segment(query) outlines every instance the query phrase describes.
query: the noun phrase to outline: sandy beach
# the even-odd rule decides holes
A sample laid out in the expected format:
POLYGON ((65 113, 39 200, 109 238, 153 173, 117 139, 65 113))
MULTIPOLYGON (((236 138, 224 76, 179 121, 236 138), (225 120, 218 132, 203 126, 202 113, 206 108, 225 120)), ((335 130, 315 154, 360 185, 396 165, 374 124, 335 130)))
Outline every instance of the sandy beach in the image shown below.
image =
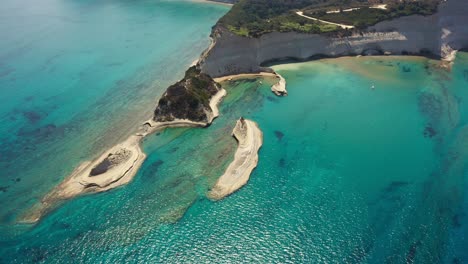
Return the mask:
POLYGON ((215 78, 214 77, 214 82, 221 83, 225 81, 229 81, 239 79, 247 78, 266 77, 274 77, 279 81, 273 85, 272 85, 271 89, 273 93, 274 93, 278 96, 286 96, 287 94, 286 85, 286 81, 282 76, 275 72, 270 73, 268 72, 261 72, 257 73, 251 73, 243 74, 231 75, 215 78))
POLYGON ((208 197, 215 200, 219 200, 235 192, 247 183, 253 170, 258 165, 258 152, 263 142, 263 135, 257 124, 255 122, 241 118, 237 122, 232 133, 238 142, 238 147, 234 159, 230 164, 223 175, 218 179, 212 190, 208 193, 208 197))
POLYGON ((246 78, 266 77, 275 77, 277 76, 273 73, 265 72, 261 72, 257 73, 250 73, 242 74, 230 75, 214 78, 213 78, 215 82, 220 83, 226 81, 239 79, 246 78))
POLYGON ((126 184, 131 181, 136 174, 146 158, 146 154, 141 150, 141 142, 144 137, 157 131, 172 127, 205 127, 211 123, 219 114, 218 105, 227 92, 221 88, 211 99, 209 104, 212 112, 208 123, 202 122, 195 122, 184 119, 178 119, 166 122, 156 122, 152 119, 147 121, 140 127, 136 133, 130 136, 122 142, 107 150, 97 158, 92 161, 86 161, 81 164, 61 183, 50 192, 37 204, 22 217, 19 222, 28 223, 34 223, 60 203, 67 200, 86 193, 94 193, 106 191, 126 184))

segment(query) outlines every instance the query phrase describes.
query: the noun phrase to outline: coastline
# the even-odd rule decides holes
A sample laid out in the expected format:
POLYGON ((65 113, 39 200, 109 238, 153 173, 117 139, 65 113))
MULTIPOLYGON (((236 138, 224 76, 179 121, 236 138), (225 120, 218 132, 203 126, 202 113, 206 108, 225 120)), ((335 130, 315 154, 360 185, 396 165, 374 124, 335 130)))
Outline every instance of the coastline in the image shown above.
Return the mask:
POLYGON ((214 0, 190 0, 193 2, 209 4, 217 4, 227 6, 233 6, 234 4, 226 2, 214 0))
POLYGON ((220 83, 227 81, 230 81, 238 79, 254 78, 261 77, 273 77, 277 79, 279 81, 271 86, 271 90, 275 95, 280 96, 287 96, 286 84, 286 80, 279 74, 273 71, 274 72, 247 73, 232 75, 225 76, 214 78, 213 79, 215 82, 220 83))
MULTIPOLYGON (((364 54, 373 55, 373 51, 391 54, 411 54, 412 50, 403 52, 399 49, 406 36, 397 30, 386 32, 389 28, 397 28, 401 23, 405 24, 412 19, 419 21, 419 17, 409 17, 392 21, 383 22, 371 28, 381 32, 368 32, 363 35, 355 35, 343 38, 328 39, 324 36, 312 35, 306 35, 292 32, 284 33, 274 32, 256 39, 249 39, 237 37, 225 32, 217 36, 214 28, 211 44, 194 63, 206 74, 212 76, 223 76, 213 79, 217 83, 229 80, 256 77, 274 77, 279 78, 279 82, 272 86, 272 91, 278 95, 287 95, 285 79, 274 72, 260 72, 266 69, 260 66, 262 62, 271 60, 272 55, 274 59, 289 58, 311 58, 318 54, 322 54, 337 57, 348 56, 358 51, 364 54), (299 47, 293 48, 282 46, 285 40, 287 45, 292 38, 299 47), (382 46, 376 47, 372 45, 381 42, 382 46), (231 56, 224 56, 226 49, 231 56), (269 47, 271 43, 277 43, 273 46, 269 47), (260 73, 248 73, 257 71, 260 73), (396 48, 392 48, 395 44, 396 48)), ((168 127, 190 126, 201 127, 209 125, 219 114, 216 106, 225 94, 224 88, 211 98, 209 105, 212 110, 208 123, 194 122, 183 119, 159 123, 152 120, 146 122, 136 134, 130 135, 127 139, 106 151, 99 157, 90 162, 84 162, 61 183, 42 199, 38 207, 33 207, 33 213, 29 213, 23 218, 24 222, 35 222, 54 207, 57 202, 70 199, 81 194, 105 191, 128 183, 134 176, 143 162, 146 156, 142 151, 140 145, 142 139, 149 134, 168 127), (89 177, 90 171, 103 162, 109 155, 119 152, 119 150, 130 151, 130 158, 112 168, 104 178, 89 177), (78 187, 69 187, 78 184, 82 185, 78 187), (36 211, 37 217, 33 217, 36 211)), ((419 38, 416 36, 413 44, 417 46, 419 38)), ((447 49, 453 57, 454 49, 447 49)), ((215 1, 209 1, 214 3, 232 5, 215 1)), ((432 17, 422 19, 424 21, 432 17)), ((203 0, 198 2, 208 2, 203 0)))
POLYGON ((258 73, 245 73, 229 75, 224 76, 220 77, 213 78, 214 81, 218 83, 220 83, 226 81, 240 79, 247 78, 266 77, 275 77, 277 76, 273 73, 267 72, 260 72, 258 73))
POLYGON ((454 0, 441 3, 436 13, 426 16, 417 15, 403 16, 395 19, 382 21, 365 29, 351 29, 345 32, 325 34, 314 34, 295 32, 274 32, 266 33, 256 37, 248 37, 237 35, 221 25, 214 28, 212 35, 216 44, 203 58, 200 62, 201 71, 214 77, 247 73, 255 73, 265 70, 264 66, 283 61, 308 61, 320 58, 335 58, 360 55, 366 56, 385 55, 414 55, 435 58, 445 61, 445 68, 449 67, 455 56, 454 51, 463 49, 468 47, 468 30, 463 26, 467 20, 466 13, 468 6, 464 0, 454 0))
POLYGON ((256 122, 241 118, 236 123, 232 133, 233 137, 238 141, 238 147, 235 154, 234 160, 229 165, 225 172, 217 181, 214 186, 208 194, 209 199, 218 200, 222 199, 238 190, 247 183, 253 170, 258 165, 258 152, 262 145, 263 141, 263 134, 256 122))
POLYGON ((185 119, 178 119, 166 122, 156 122, 152 119, 148 120, 139 128, 137 132, 131 135, 125 140, 107 150, 97 158, 91 161, 86 161, 82 163, 68 176, 58 185, 42 198, 40 202, 35 205, 20 218, 19 222, 24 223, 36 223, 45 215, 56 207, 62 202, 84 194, 103 192, 122 186, 130 182, 138 172, 146 157, 141 147, 141 142, 146 136, 166 128, 181 127, 207 127, 219 114, 218 105, 226 94, 226 90, 221 88, 210 100, 210 106, 212 113, 209 118, 208 122, 196 122, 185 119))

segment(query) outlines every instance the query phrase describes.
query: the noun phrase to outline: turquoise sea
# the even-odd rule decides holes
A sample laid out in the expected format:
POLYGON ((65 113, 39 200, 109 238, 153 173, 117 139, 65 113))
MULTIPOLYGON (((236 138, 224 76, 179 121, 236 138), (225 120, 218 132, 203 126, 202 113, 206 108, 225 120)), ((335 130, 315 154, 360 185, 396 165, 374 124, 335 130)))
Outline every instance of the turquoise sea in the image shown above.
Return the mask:
POLYGON ((7 32, 9 43, 0 42, 1 128, 0 173, 0 263, 330 263, 468 263, 468 184, 467 180, 468 150, 468 54, 460 53, 451 71, 439 67, 438 61, 414 57, 378 57, 344 58, 273 66, 287 80, 289 97, 275 97, 269 89, 272 80, 255 78, 224 83, 228 95, 221 104, 221 115, 210 127, 202 129, 171 129, 149 136, 143 144, 148 157, 134 180, 126 186, 104 193, 85 196, 69 201, 33 226, 16 224, 16 218, 58 182, 81 161, 97 154, 104 147, 124 137, 138 121, 150 115, 155 101, 169 83, 174 82, 207 45, 210 26, 228 9, 221 5, 174 1, 51 1, 47 7, 18 8, 24 4, 7 0, 0 10, 1 30, 7 32), (229 134, 240 116, 257 121, 264 134, 264 143, 259 155, 259 163, 245 187, 222 201, 214 202, 206 198, 206 193, 233 158, 237 143, 229 134), (18 25, 19 15, 25 15, 24 24, 18 25), (122 61, 119 65, 107 66, 114 61, 122 61))

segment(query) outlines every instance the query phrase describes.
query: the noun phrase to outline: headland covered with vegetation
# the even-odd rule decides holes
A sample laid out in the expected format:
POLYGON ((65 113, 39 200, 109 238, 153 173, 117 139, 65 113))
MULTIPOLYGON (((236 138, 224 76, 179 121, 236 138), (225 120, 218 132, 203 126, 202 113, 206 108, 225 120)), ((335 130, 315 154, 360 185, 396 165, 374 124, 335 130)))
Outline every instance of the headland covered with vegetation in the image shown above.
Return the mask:
POLYGON ((274 0, 241 0, 218 22, 218 26, 226 27, 229 31, 241 36, 257 37, 270 32, 289 32, 312 33, 316 34, 346 30, 339 26, 328 23, 322 21, 349 25, 358 28, 364 28, 375 24, 382 21, 410 15, 430 15, 436 12, 440 0, 409 0, 405 1, 387 0, 378 1, 366 0, 274 0), (315 20, 296 14, 302 11, 304 15, 319 19, 315 20))

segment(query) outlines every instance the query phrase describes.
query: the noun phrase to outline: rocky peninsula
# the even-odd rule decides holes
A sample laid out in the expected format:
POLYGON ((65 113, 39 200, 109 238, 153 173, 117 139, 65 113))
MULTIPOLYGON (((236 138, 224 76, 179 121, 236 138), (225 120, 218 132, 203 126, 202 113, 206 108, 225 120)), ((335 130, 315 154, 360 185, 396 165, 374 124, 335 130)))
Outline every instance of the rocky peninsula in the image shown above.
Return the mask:
POLYGON ((86 161, 81 164, 61 183, 52 190, 37 204, 19 220, 25 223, 34 223, 62 202, 83 194, 102 192, 124 185, 131 181, 138 171, 146 157, 140 146, 143 138, 152 133, 171 127, 207 127, 219 114, 218 105, 226 93, 213 79, 195 67, 191 67, 186 73, 183 79, 168 88, 166 92, 160 99, 156 108, 154 117, 138 128, 137 132, 122 142, 105 151, 97 158, 91 161, 86 161))
POLYGON ((258 160, 258 152, 263 142, 263 135, 257 124, 251 120, 247 120, 241 117, 236 123, 236 125, 233 130, 232 135, 238 140, 238 147, 234 159, 230 164, 223 175, 218 180, 208 195, 208 197, 214 200, 219 200, 231 194, 236 191, 247 183, 253 170, 257 166, 258 160))

